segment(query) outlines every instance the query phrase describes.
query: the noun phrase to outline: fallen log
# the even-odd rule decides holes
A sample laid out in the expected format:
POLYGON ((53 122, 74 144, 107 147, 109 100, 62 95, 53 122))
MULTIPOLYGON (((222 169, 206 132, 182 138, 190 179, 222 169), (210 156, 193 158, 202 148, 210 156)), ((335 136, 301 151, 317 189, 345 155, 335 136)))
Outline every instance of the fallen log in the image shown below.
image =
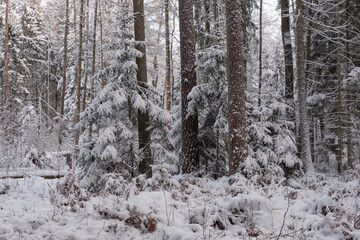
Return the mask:
POLYGON ((4 179, 8 178, 15 179, 26 178, 37 177, 41 177, 45 179, 54 179, 61 178, 65 176, 67 172, 65 171, 38 171, 16 172, 12 171, 14 172, 0 172, 0 179, 4 179))

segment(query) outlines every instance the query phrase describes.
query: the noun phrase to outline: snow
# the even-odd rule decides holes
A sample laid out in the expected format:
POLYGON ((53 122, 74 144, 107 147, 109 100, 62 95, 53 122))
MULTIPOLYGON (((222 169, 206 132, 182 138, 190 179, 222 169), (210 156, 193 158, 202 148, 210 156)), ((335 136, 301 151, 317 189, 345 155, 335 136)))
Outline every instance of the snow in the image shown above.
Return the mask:
POLYGON ((123 187, 122 194, 116 196, 104 192, 85 197, 86 191, 82 190, 81 198, 74 193, 67 196, 60 193, 59 187, 65 179, 46 179, 34 176, 18 179, 0 179, 0 188, 6 191, 0 191, 0 239, 155 239, 183 240, 202 239, 266 239, 277 238, 284 221, 281 239, 296 239, 301 237, 308 239, 346 239, 344 238, 360 239, 360 230, 354 227, 354 219, 359 216, 360 194, 358 179, 351 179, 347 182, 340 181, 339 178, 326 178, 321 175, 317 176, 319 180, 308 187, 301 182, 286 185, 283 179, 266 184, 258 184, 262 179, 254 177, 249 180, 240 175, 225 177, 215 180, 207 177, 198 178, 191 175, 167 176, 155 173, 152 179, 137 178, 130 183, 122 179, 113 183, 123 187), (69 202, 68 199, 77 200, 78 207, 74 209, 62 203, 69 202), (140 223, 136 226, 132 223, 132 219, 139 219, 140 223), (157 225, 150 231, 152 220, 157 225))

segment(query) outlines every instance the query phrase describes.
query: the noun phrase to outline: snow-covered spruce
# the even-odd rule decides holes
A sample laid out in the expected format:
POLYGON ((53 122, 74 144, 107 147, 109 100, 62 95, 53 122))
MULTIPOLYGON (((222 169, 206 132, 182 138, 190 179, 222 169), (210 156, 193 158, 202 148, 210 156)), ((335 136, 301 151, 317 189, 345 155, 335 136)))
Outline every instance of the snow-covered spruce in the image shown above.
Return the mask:
POLYGON ((137 175, 137 164, 141 154, 138 150, 137 121, 138 111, 148 112, 150 116, 151 136, 151 146, 155 165, 165 161, 169 162, 173 161, 173 156, 167 149, 172 146, 168 136, 169 131, 167 127, 172 121, 171 115, 160 107, 160 96, 156 89, 149 84, 137 82, 136 76, 137 72, 136 58, 142 55, 135 47, 135 43, 130 26, 133 16, 129 15, 127 5, 120 3, 116 24, 118 30, 113 33, 117 40, 104 47, 114 52, 114 57, 109 67, 96 74, 94 78, 106 77, 108 83, 95 97, 91 104, 82 114, 79 126, 91 127, 91 134, 89 138, 89 130, 82 135, 82 143, 80 147, 79 164, 82 170, 81 185, 92 191, 97 191, 106 186, 107 179, 113 181, 114 177, 121 175, 125 177, 132 177, 137 175))

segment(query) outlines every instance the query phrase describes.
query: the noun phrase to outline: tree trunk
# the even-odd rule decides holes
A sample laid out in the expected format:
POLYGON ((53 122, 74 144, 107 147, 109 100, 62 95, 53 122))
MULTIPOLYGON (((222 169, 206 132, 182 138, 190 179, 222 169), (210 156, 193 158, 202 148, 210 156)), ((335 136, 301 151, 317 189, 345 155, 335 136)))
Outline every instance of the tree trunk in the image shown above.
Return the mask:
POLYGON ((218 18, 218 2, 217 0, 213 0, 213 12, 214 22, 214 26, 215 34, 218 35, 218 32, 217 31, 219 27, 218 18))
POLYGON ((170 28, 169 9, 169 0, 165 0, 165 31, 166 51, 166 76, 165 80, 166 92, 166 108, 169 112, 171 109, 171 101, 172 103, 171 94, 171 75, 170 77, 171 72, 170 65, 171 67, 171 63, 170 54, 171 56, 170 49, 170 28))
POLYGON ((341 34, 340 30, 341 20, 340 16, 341 12, 341 7, 340 0, 337 0, 337 54, 337 136, 338 142, 336 160, 337 158, 338 168, 338 173, 342 173, 342 150, 343 146, 342 141, 343 143, 342 134, 342 96, 341 89, 342 85, 341 70, 341 34))
MULTIPOLYGON (((81 103, 81 86, 82 66, 82 54, 83 34, 83 24, 84 16, 83 18, 84 12, 84 0, 81 0, 80 5, 80 9, 79 30, 79 43, 78 68, 76 76, 76 81, 77 87, 76 91, 77 99, 77 103, 75 116, 75 120, 76 124, 79 123, 80 119, 81 103)), ((77 127, 75 134, 75 153, 74 155, 76 160, 78 154, 79 148, 78 144, 79 144, 80 129, 78 128, 77 127)))
MULTIPOLYGON (((348 120, 347 127, 347 148, 348 162, 348 166, 353 169, 354 169, 354 160, 355 158, 353 140, 353 133, 352 129, 353 125, 351 121, 351 115, 352 111, 351 104, 351 91, 348 87, 347 90, 346 98, 348 102, 347 105, 347 122, 348 120)), ((345 72, 347 77, 349 73, 349 67, 350 53, 349 40, 350 42, 349 29, 349 25, 347 25, 346 30, 346 39, 345 43, 346 53, 346 60, 347 58, 346 68, 345 72)), ((347 18, 350 18, 351 16, 349 12, 349 0, 346 0, 346 12, 347 18)))
POLYGON ((229 175, 233 174, 239 171, 239 167, 246 159, 248 155, 247 137, 246 128, 245 101, 244 62, 243 61, 243 38, 241 8, 241 0, 226 0, 226 19, 227 41, 227 57, 228 64, 227 68, 228 76, 228 113, 229 135, 229 147, 228 151, 229 159, 229 175))
POLYGON ((260 7, 259 12, 260 10, 259 28, 259 90, 258 88, 259 94, 258 105, 260 108, 261 104, 261 97, 262 79, 262 26, 263 28, 262 21, 263 4, 263 0, 260 0, 260 7))
POLYGON ((95 0, 94 17, 94 23, 93 34, 92 55, 92 77, 95 73, 96 63, 96 42, 97 24, 97 18, 98 4, 98 0, 95 0))
POLYGON ((63 124, 64 118, 63 120, 64 114, 65 97, 66 91, 66 87, 67 75, 66 77, 67 71, 67 61, 68 45, 69 25, 69 0, 66 0, 66 20, 65 24, 64 43, 64 49, 63 68, 63 78, 62 85, 61 104, 61 108, 60 113, 61 117, 60 121, 61 121, 60 125, 59 134, 59 145, 62 145, 63 141, 63 136, 64 122, 63 124))
POLYGON ((179 12, 180 34, 180 43, 181 65, 181 100, 182 122, 182 153, 181 157, 183 173, 189 173, 199 167, 199 155, 197 143, 198 129, 198 118, 197 113, 193 113, 189 114, 188 109, 188 95, 192 89, 196 86, 195 57, 195 34, 194 29, 193 6, 193 0, 184 0, 179 2, 179 12))
MULTIPOLYGON (((86 13, 86 48, 84 52, 85 54, 85 67, 84 71, 85 71, 84 85, 83 100, 82 110, 83 112, 86 108, 87 102, 87 94, 88 74, 88 58, 89 40, 89 27, 90 23, 89 16, 90 18, 89 9, 89 0, 87 0, 87 5, 86 3, 87 8, 86 13)), ((84 127, 83 130, 81 131, 84 131, 84 127)))
MULTIPOLYGON (((290 17, 289 4, 289 0, 281 0, 280 7, 281 5, 281 28, 283 47, 284 51, 285 73, 285 96, 287 104, 294 107, 294 75, 292 45, 290 26, 290 17)), ((296 126, 296 130, 295 132, 297 145, 298 157, 301 158, 301 135, 298 130, 299 126, 296 126)), ((287 115, 289 120, 294 120, 295 117, 292 111, 288 111, 287 115)), ((296 124, 299 122, 295 120, 296 124)))
MULTIPOLYGON (((101 0, 99 0, 100 14, 99 12, 100 22, 100 54, 100 62, 101 66, 100 67, 102 71, 104 68, 104 56, 102 46, 103 48, 103 26, 102 9, 101 4, 102 4, 101 0)), ((104 77, 102 77, 101 80, 101 84, 102 88, 104 88, 106 83, 106 81, 104 77)))
POLYGON ((5 27, 5 43, 4 41, 5 47, 5 54, 4 59, 5 63, 4 70, 4 109, 4 131, 5 143, 7 143, 8 139, 8 98, 7 94, 8 90, 8 45, 8 29, 9 9, 9 0, 6 0, 5 27))
MULTIPOLYGON (((210 9, 211 4, 211 0, 206 0, 204 4, 205 16, 205 30, 206 34, 204 38, 204 45, 205 47, 209 47, 210 42, 211 26, 210 22, 211 18, 210 9)), ((206 84, 208 81, 208 79, 206 79, 206 84)))
MULTIPOLYGON (((135 41, 140 41, 143 43, 137 44, 136 49, 140 51, 144 55, 136 59, 137 67, 138 65, 137 79, 139 86, 145 88, 147 83, 147 73, 146 58, 145 35, 145 31, 144 8, 144 0, 133 0, 133 10, 135 18, 134 21, 134 25, 135 41)), ((144 112, 138 110, 138 126, 139 144, 139 148, 142 152, 141 159, 139 163, 139 172, 142 174, 146 174, 147 178, 152 176, 152 171, 151 167, 152 163, 151 148, 150 149, 151 138, 149 130, 149 120, 150 120, 148 111, 144 112)))
POLYGON ((289 3, 289 0, 281 0, 281 27, 283 46, 284 50, 285 68, 285 95, 286 99, 293 101, 294 97, 294 81, 293 64, 292 45, 290 27, 289 3))
POLYGON ((310 139, 308 118, 307 109, 307 101, 306 103, 307 94, 305 74, 304 38, 304 29, 303 6, 303 0, 296 0, 296 13, 297 17, 296 26, 296 32, 297 54, 297 59, 296 57, 297 65, 297 75, 298 91, 299 113, 300 127, 301 141, 302 151, 301 158, 305 167, 306 174, 312 175, 314 170, 311 156, 311 152, 310 139))

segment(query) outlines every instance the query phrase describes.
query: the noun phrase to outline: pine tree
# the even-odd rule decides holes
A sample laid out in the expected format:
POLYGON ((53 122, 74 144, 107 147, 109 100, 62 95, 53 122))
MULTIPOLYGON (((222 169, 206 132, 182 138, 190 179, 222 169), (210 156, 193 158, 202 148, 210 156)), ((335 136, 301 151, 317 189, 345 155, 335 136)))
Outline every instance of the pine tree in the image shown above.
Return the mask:
POLYGON ((196 112, 188 112, 188 95, 196 84, 195 59, 195 36, 194 31, 193 8, 193 0, 185 0, 179 2, 180 40, 181 68, 181 97, 182 141, 182 155, 181 153, 182 169, 183 173, 189 173, 198 168, 199 166, 199 156, 197 143, 198 131, 198 116, 196 112))
POLYGON ((241 5, 240 0, 226 0, 226 18, 227 40, 227 57, 228 99, 229 150, 229 175, 233 174, 239 171, 240 165, 245 162, 248 155, 247 137, 246 130, 245 101, 245 93, 244 70, 245 66, 243 60, 243 42, 243 38, 241 12, 241 5))

